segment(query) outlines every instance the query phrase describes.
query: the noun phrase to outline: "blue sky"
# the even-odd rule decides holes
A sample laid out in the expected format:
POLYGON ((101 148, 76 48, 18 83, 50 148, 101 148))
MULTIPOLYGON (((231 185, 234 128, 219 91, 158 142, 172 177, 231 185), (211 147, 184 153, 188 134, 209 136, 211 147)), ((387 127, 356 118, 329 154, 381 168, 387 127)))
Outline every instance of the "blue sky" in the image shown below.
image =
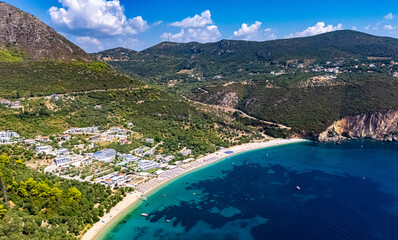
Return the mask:
POLYGON ((223 39, 236 39, 260 41, 283 38, 307 36, 340 29, 352 29, 377 35, 389 36, 398 38, 398 0, 385 0, 377 2, 367 0, 357 1, 338 0, 325 2, 315 1, 267 1, 209 0, 193 1, 171 0, 166 1, 96 0, 6 0, 4 1, 36 16, 88 52, 93 52, 121 46, 136 50, 141 50, 166 40, 181 42, 197 41, 202 42, 211 42, 223 39))

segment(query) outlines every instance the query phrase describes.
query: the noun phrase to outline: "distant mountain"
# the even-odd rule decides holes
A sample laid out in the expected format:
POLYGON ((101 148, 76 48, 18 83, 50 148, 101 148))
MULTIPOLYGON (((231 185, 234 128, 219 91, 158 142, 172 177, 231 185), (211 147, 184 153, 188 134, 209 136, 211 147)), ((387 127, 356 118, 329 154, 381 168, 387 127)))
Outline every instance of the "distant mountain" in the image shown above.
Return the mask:
POLYGON ((91 57, 83 50, 72 43, 36 17, 6 3, 0 1, 0 49, 6 50, 9 49, 21 51, 24 54, 31 60, 40 60, 44 59, 55 60, 91 60, 91 57))
POLYGON ((216 58, 228 58, 225 56, 235 56, 239 57, 240 61, 255 60, 268 60, 266 61, 285 60, 294 58, 301 59, 309 58, 324 59, 362 57, 392 57, 398 55, 398 39, 386 37, 379 37, 355 31, 347 30, 339 30, 309 37, 284 39, 260 42, 228 40, 224 40, 214 43, 201 44, 193 42, 184 44, 164 42, 141 52, 144 55, 148 54, 157 56, 164 55, 170 55, 182 57, 193 56, 212 56, 216 58))
POLYGON ((203 44, 195 42, 187 43, 180 43, 164 42, 140 52, 116 49, 106 51, 95 54, 96 58, 106 61, 115 66, 125 73, 140 77, 152 82, 163 84, 168 84, 172 81, 191 82, 211 81, 215 79, 223 79, 227 81, 235 81, 246 80, 249 74, 265 73, 273 70, 267 67, 291 62, 306 63, 323 63, 330 60, 342 59, 346 60, 363 59, 385 59, 398 58, 398 39, 375 36, 351 30, 340 30, 309 37, 285 39, 260 42, 228 40, 203 44))

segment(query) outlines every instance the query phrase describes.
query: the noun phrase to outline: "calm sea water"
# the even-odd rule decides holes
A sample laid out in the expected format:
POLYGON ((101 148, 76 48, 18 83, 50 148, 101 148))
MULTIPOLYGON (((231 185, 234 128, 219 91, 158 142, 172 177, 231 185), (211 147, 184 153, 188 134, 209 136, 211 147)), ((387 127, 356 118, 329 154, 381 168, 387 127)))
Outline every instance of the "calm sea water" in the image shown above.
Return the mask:
POLYGON ((140 204, 137 208, 105 235, 102 239, 187 239, 191 240, 232 239, 392 239, 398 239, 398 144, 366 141, 357 141, 339 145, 331 144, 301 143, 270 148, 249 152, 235 156, 181 178, 149 196, 147 201, 140 204), (149 218, 141 217, 140 213, 149 213, 149 218), (295 186, 300 186, 301 190, 297 190, 295 186))

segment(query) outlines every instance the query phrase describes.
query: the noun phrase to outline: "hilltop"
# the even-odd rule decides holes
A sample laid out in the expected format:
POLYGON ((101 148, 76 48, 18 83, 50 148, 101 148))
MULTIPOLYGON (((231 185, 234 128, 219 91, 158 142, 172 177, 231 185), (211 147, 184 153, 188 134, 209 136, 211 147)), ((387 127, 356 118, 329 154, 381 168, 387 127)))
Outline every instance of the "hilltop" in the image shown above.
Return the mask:
POLYGON ((0 2, 0 30, 0 49, 16 49, 25 53, 28 58, 34 60, 50 59, 51 60, 83 60, 87 61, 91 59, 89 55, 83 50, 72 43, 36 17, 4 2, 0 2))

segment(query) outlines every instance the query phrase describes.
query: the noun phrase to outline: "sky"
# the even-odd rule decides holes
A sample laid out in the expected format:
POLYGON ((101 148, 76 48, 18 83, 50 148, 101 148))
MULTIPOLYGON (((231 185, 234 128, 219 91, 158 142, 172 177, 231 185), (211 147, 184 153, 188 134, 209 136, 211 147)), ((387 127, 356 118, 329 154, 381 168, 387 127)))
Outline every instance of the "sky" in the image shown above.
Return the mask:
POLYGON ((154 0, 8 0, 2 0, 34 15, 76 44, 88 52, 96 52, 117 47, 124 47, 136 50, 142 50, 164 41, 183 42, 214 42, 224 39, 263 41, 277 39, 309 36, 342 29, 350 29, 381 36, 388 36, 398 38, 398 0, 382 0, 378 2, 363 0, 306 1, 288 0, 283 1, 257 0, 248 1, 236 0, 204 0, 196 1, 170 0, 164 1, 154 0))

